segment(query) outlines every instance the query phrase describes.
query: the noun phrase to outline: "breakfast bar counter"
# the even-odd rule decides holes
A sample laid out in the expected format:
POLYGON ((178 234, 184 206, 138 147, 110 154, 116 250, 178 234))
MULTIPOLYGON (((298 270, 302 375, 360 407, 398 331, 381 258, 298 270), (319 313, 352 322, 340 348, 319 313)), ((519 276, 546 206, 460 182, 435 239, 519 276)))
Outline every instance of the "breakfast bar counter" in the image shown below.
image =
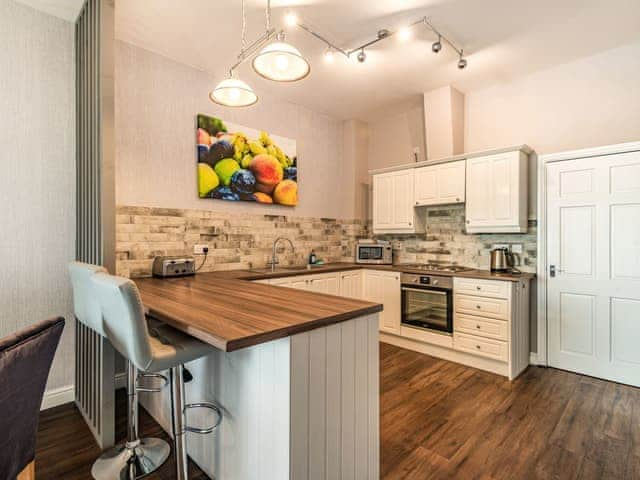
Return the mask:
MULTIPOLYGON (((185 365, 194 379, 184 385, 188 402, 214 402, 224 412, 222 422, 212 435, 187 434, 187 453, 210 478, 289 480, 320 478, 379 478, 379 348, 378 313, 383 309, 380 304, 254 282, 242 274, 201 273, 191 277, 164 279, 148 278, 136 280, 147 314, 216 347, 211 354, 185 365)), ((158 393, 140 393, 140 402, 167 432, 171 431, 171 396, 167 388, 158 393)), ((206 426, 212 422, 204 408, 189 411, 188 425, 206 426)))
POLYGON ((148 315, 166 323, 224 351, 232 351, 382 311, 382 305, 374 303, 250 282, 239 278, 230 278, 217 273, 201 273, 191 277, 165 279, 147 278, 135 280, 148 315))

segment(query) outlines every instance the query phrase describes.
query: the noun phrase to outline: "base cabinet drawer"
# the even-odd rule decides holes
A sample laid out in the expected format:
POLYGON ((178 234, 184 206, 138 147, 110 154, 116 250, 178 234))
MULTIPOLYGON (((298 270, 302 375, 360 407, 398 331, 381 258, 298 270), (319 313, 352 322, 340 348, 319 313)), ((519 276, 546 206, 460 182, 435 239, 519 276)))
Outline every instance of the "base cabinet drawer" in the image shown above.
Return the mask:
POLYGON ((454 331, 464 333, 505 341, 509 340, 508 322, 503 320, 498 320, 462 314, 456 314, 454 318, 454 331))
POLYGON ((484 338, 473 335, 469 335, 460 333, 456 333, 454 336, 454 349, 460 351, 485 357, 504 362, 508 362, 508 343, 506 342, 484 338))
POLYGON ((510 298, 511 282, 505 281, 486 280, 478 279, 456 277, 454 280, 454 291, 459 294, 508 299, 510 298))
POLYGON ((455 312, 464 314, 473 315, 504 320, 509 320, 509 301, 504 299, 490 298, 462 295, 456 294, 454 298, 454 304, 455 312))

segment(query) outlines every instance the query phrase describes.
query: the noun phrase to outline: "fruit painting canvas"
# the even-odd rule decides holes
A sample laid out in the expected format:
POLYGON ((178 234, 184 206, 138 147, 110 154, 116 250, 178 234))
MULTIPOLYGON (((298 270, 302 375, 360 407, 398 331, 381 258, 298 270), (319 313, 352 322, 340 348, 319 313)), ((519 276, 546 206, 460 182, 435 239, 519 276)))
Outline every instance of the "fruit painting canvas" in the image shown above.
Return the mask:
POLYGON ((232 201, 247 201, 265 204, 276 204, 294 207, 298 202, 298 185, 296 144, 294 140, 226 122, 218 118, 200 114, 197 117, 197 147, 198 193, 200 198, 208 198, 232 201))

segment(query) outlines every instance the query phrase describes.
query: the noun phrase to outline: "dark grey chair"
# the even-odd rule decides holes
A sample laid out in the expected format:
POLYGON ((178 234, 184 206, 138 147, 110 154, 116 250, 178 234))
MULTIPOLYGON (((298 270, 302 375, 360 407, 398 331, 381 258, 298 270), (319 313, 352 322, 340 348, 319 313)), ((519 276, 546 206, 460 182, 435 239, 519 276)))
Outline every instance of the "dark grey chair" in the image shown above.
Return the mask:
POLYGON ((60 317, 38 323, 0 340, 0 479, 14 480, 25 467, 34 461, 36 437, 40 409, 45 388, 51 365, 66 321, 60 317))

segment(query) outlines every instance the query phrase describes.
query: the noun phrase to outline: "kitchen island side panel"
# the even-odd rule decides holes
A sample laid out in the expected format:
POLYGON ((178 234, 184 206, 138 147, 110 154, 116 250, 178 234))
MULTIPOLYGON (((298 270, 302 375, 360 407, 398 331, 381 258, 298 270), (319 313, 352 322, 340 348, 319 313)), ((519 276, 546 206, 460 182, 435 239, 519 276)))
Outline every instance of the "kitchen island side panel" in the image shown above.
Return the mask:
MULTIPOLYGON (((290 338, 285 338, 232 352, 216 351, 207 357, 186 364, 194 379, 185 385, 187 403, 206 401, 214 402, 224 411, 224 419, 215 432, 206 436, 187 432, 187 450, 190 458, 211 478, 227 478, 241 480, 253 480, 257 478, 289 480, 290 444, 290 338)), ((165 388, 159 393, 140 393, 141 403, 167 432, 171 432, 170 400, 170 388, 165 388)), ((215 418, 205 409, 195 409, 188 412, 187 424, 197 426, 208 426, 215 418)))
POLYGON ((291 337, 291 383, 292 387, 291 406, 291 480, 373 479, 379 477, 379 371, 378 314, 373 314, 291 337))

